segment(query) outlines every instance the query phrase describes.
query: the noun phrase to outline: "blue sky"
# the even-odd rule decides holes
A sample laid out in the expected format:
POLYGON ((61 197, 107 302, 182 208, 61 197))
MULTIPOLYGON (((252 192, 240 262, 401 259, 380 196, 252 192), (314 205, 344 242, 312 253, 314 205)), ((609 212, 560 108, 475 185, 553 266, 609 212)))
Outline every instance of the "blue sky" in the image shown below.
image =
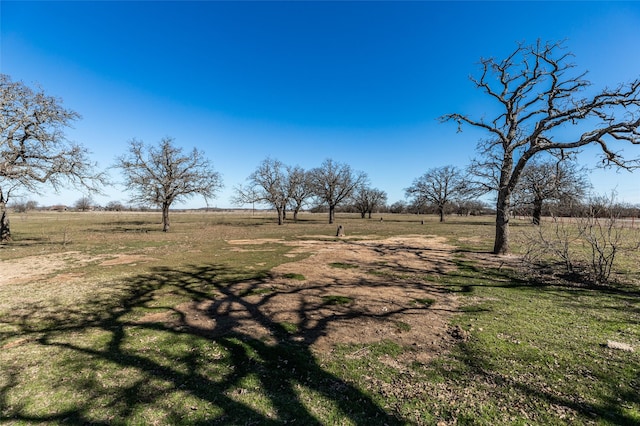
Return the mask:
MULTIPOLYGON (((109 167, 133 137, 152 144, 169 135, 179 146, 201 148, 224 178, 225 188, 211 204, 228 208, 234 186, 240 185, 266 156, 311 169, 328 157, 369 174, 371 185, 388 192, 390 203, 404 198, 404 189, 428 169, 451 164, 463 168, 475 154, 476 142, 484 134, 469 127, 457 134, 455 124, 440 124, 437 117, 454 111, 479 117, 489 110, 489 101, 467 78, 477 72, 480 57, 504 58, 521 42, 564 40, 580 70, 586 70, 596 89, 640 78, 640 2, 340 2, 234 2, 102 1, 40 2, 3 0, 0 4, 0 71, 30 85, 39 84, 47 93, 64 99, 64 105, 84 116, 66 135, 88 147, 100 167, 109 167)), ((598 194, 617 190, 619 199, 640 204, 640 173, 595 170, 590 177, 598 194)), ((83 194, 75 190, 56 194, 49 190, 38 200, 43 204, 72 203, 83 194)), ((105 197, 95 196, 97 202, 128 199, 118 186, 105 197)), ((593 150, 586 150, 579 158, 585 166, 597 165, 593 150)), ((640 146, 621 146, 628 157, 640 157, 640 146)), ((183 207, 201 207, 205 202, 195 197, 183 207)))

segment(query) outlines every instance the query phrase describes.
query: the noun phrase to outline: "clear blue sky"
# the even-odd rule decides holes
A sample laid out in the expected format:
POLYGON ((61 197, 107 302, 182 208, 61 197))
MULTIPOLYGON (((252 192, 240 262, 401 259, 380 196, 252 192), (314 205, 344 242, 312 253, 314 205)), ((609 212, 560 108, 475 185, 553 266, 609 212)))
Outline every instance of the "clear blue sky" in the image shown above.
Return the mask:
MULTIPOLYGON (((580 70, 588 70, 595 87, 613 86, 640 77, 640 2, 250 2, 86 1, 57 2, 1 1, 0 71, 63 99, 65 105, 84 116, 67 135, 88 147, 101 167, 109 167, 133 137, 152 144, 169 135, 180 145, 202 149, 223 177, 225 188, 212 205, 227 207, 234 186, 242 183, 266 156, 309 169, 330 157, 367 173, 373 186, 387 191, 390 203, 404 198, 404 189, 427 169, 452 164, 463 168, 474 154, 476 142, 484 134, 470 128, 458 134, 454 124, 439 124, 437 117, 457 111, 479 117, 488 109, 488 99, 469 82, 481 57, 503 58, 520 42, 565 40, 580 70)), ((597 171, 590 175, 598 194, 616 189, 621 200, 640 204, 640 172, 597 171)), ((72 203, 83 194, 64 190, 59 196, 48 190, 40 204, 72 203)), ((99 202, 128 199, 117 187, 106 197, 93 197, 99 202)), ((597 164, 589 149, 580 158, 586 166, 597 164)), ((628 157, 640 157, 640 146, 625 146, 628 157)), ((194 198, 186 207, 202 207, 204 201, 194 198)))

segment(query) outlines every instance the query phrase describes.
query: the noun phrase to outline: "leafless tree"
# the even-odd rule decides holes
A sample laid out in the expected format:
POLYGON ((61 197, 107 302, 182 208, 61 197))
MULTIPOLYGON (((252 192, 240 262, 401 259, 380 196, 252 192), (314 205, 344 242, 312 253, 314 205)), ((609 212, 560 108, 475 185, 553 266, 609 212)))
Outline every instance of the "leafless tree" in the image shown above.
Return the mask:
POLYGON ((565 51, 562 43, 544 44, 539 42, 534 45, 519 45, 505 60, 481 59, 481 72, 479 77, 470 80, 494 101, 501 111, 491 120, 473 118, 464 114, 456 113, 443 116, 441 120, 458 122, 459 131, 464 123, 487 131, 491 136, 479 144, 479 151, 488 168, 488 173, 496 178, 498 190, 496 204, 496 229, 493 253, 502 254, 509 252, 509 210, 512 194, 529 160, 543 151, 561 155, 587 145, 598 145, 603 153, 603 165, 613 165, 628 169, 638 166, 638 159, 624 159, 612 144, 619 142, 640 144, 640 78, 612 89, 606 88, 594 94, 585 93, 591 82, 584 79, 586 73, 578 74, 571 73, 575 66, 570 61, 572 54, 565 51))
POLYGON ((110 201, 106 204, 105 209, 108 211, 117 211, 117 212, 125 210, 125 206, 119 201, 115 200, 111 201, 110 201))
POLYGON ((175 146, 173 138, 164 138, 155 146, 146 146, 143 142, 134 139, 130 141, 128 153, 116 158, 116 167, 120 169, 125 179, 125 187, 134 194, 131 199, 131 203, 139 203, 143 205, 154 205, 160 207, 162 211, 163 232, 168 232, 170 228, 169 213, 170 206, 176 201, 184 200, 197 194, 203 196, 207 200, 215 197, 216 192, 222 187, 222 180, 220 174, 214 170, 209 160, 205 158, 203 153, 195 148, 188 154, 183 154, 182 148, 175 146))
POLYGON ((94 200, 89 196, 85 195, 78 199, 74 204, 75 209, 79 211, 84 212, 91 210, 94 204, 94 200))
POLYGON ((268 204, 276 209, 278 218, 278 225, 284 224, 284 215, 285 209, 289 200, 286 168, 284 164, 277 159, 265 158, 248 178, 248 184, 244 186, 235 187, 235 194, 232 203, 240 205, 250 203, 268 204))
POLYGON ((407 210, 407 206, 405 202, 401 200, 400 200, 393 203, 389 206, 389 212, 391 213, 398 214, 405 213, 407 210))
POLYGON ((541 221, 543 202, 554 200, 565 203, 572 199, 576 203, 581 202, 586 195, 591 186, 586 175, 586 169, 578 167, 576 163, 571 161, 549 160, 543 161, 533 158, 525 167, 519 181, 514 190, 514 198, 518 199, 520 203, 532 207, 532 220, 535 225, 539 225, 541 221))
POLYGON ((329 207, 329 223, 332 224, 335 220, 335 207, 347 200, 351 197, 355 190, 367 183, 367 175, 363 172, 354 172, 349 165, 336 162, 331 159, 326 159, 321 166, 310 171, 312 188, 315 196, 329 207))
POLYGON ((387 193, 379 189, 366 187, 359 188, 361 189, 356 190, 352 198, 353 205, 363 219, 368 214, 369 219, 371 219, 373 211, 380 207, 385 205, 387 201, 387 193))
POLYGON ((313 194, 309 173, 299 166, 295 166, 291 167, 287 167, 287 185, 289 204, 293 212, 293 217, 294 221, 297 221, 298 213, 307 202, 311 198, 313 194))
POLYGON ((25 213, 36 209, 38 205, 38 202, 34 200, 28 200, 26 201, 20 197, 11 203, 9 207, 12 208, 15 213, 25 213))
POLYGON ((455 200, 462 200, 470 193, 462 174, 457 167, 449 165, 441 167, 432 168, 420 177, 414 180, 411 186, 405 190, 407 197, 414 200, 415 204, 431 204, 436 207, 441 222, 445 222, 445 211, 448 204, 455 200))
POLYGON ((64 131, 81 116, 74 111, 62 107, 62 100, 46 95, 41 89, 33 90, 21 82, 14 82, 8 75, 0 74, 0 106, 1 110, 0 129, 0 241, 11 240, 10 225, 6 207, 12 193, 23 191, 33 194, 40 192, 45 184, 49 184, 56 190, 67 184, 97 192, 106 182, 104 175, 95 171, 95 164, 89 160, 88 151, 80 145, 67 140, 64 131))

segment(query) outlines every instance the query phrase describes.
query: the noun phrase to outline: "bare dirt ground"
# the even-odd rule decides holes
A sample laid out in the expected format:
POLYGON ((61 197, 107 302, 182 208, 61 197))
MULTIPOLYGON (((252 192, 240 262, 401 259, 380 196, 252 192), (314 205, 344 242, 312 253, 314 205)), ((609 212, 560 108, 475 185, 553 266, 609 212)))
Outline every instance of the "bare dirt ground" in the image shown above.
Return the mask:
MULTIPOLYGON (((142 318, 141 322, 174 322, 174 326, 185 326, 219 335, 231 331, 273 343, 277 341, 273 330, 279 325, 288 326, 293 340, 307 343, 314 351, 329 352, 338 344, 363 344, 388 340, 415 350, 405 352, 405 361, 426 362, 462 336, 448 327, 448 321, 459 306, 456 295, 429 284, 424 278, 426 274, 441 274, 454 269, 451 259, 453 247, 447 245, 441 237, 416 235, 390 238, 382 240, 343 239, 339 241, 308 240, 292 242, 273 240, 240 240, 228 241, 236 251, 258 249, 261 244, 278 242, 294 246, 291 256, 301 253, 313 253, 305 259, 283 264, 273 269, 271 277, 263 281, 242 283, 213 300, 185 303, 176 307, 177 313, 155 313, 142 318)), ((353 356, 367 356, 367 350, 354 352, 353 356)), ((388 359, 390 363, 404 361, 388 359)))
MULTIPOLYGON (((426 362, 463 336, 448 326, 449 319, 457 311, 459 303, 456 295, 431 284, 425 277, 446 273, 455 268, 451 260, 453 247, 446 244, 444 238, 433 236, 409 235, 384 239, 355 239, 325 240, 311 236, 299 241, 267 240, 230 240, 231 250, 240 251, 260 250, 260 245, 278 243, 292 246, 291 258, 303 253, 310 255, 302 260, 282 264, 272 270, 269 277, 259 281, 241 282, 220 290, 211 300, 183 303, 170 311, 153 313, 139 319, 140 323, 161 322, 173 327, 188 327, 215 335, 234 332, 275 344, 284 329, 294 341, 307 343, 313 351, 329 352, 339 344, 364 344, 382 341, 391 341, 415 350, 405 352, 406 361, 426 362)), ((2 262, 4 272, 0 278, 0 284, 34 281, 63 269, 71 262, 96 262, 103 266, 144 261, 142 256, 106 256, 94 259, 77 251, 57 254, 38 256, 2 262)), ((367 356, 366 350, 354 352, 353 356, 367 356)), ((60 279, 73 280, 68 274, 58 274, 60 279)))
MULTIPOLYGON (((100 266, 108 266, 133 263, 141 261, 149 260, 150 258, 140 255, 103 255, 94 257, 75 251, 66 252, 35 256, 30 256, 18 259, 4 261, 0 261, 0 268, 3 272, 0 276, 0 286, 4 284, 17 284, 31 282, 50 275, 68 267, 70 263, 81 263, 100 262, 100 266)), ((65 278, 68 274, 60 274, 55 277, 61 279, 65 278)))

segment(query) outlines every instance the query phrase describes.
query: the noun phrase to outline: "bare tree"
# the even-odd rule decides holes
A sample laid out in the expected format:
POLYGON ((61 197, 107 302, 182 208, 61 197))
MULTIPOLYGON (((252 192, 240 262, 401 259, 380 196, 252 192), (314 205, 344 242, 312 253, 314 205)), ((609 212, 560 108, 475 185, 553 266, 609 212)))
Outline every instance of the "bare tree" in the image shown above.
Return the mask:
POLYGON ((294 166, 292 167, 287 167, 287 185, 289 204, 293 212, 293 217, 294 221, 297 221, 298 215, 299 212, 313 194, 313 190, 310 179, 310 174, 299 166, 294 166))
POLYGON ((380 207, 385 205, 387 201, 387 194, 383 191, 375 188, 363 187, 356 191, 352 198, 353 198, 353 205, 363 219, 368 214, 369 219, 371 218, 373 211, 380 207))
POLYGON ((84 195, 76 201, 74 205, 75 209, 79 211, 84 212, 91 210, 94 204, 94 200, 89 196, 84 195))
POLYGON ((79 119, 80 115, 74 111, 62 107, 62 100, 46 95, 41 89, 33 90, 21 82, 13 82, 8 75, 0 74, 0 107, 1 111, 0 130, 0 241, 11 240, 10 225, 6 207, 12 193, 19 191, 26 191, 30 193, 40 193, 44 184, 50 184, 56 191, 66 184, 97 192, 106 182, 103 174, 94 172, 96 165, 89 160, 88 151, 80 145, 67 140, 64 131, 75 120, 79 119))
POLYGON ((121 202, 116 200, 111 200, 113 201, 109 201, 104 208, 108 211, 118 211, 116 212, 122 211, 126 208, 125 207, 121 202))
POLYGON ((441 167, 432 168, 420 177, 414 180, 411 186, 405 190, 407 197, 414 200, 415 204, 431 204, 436 207, 441 222, 445 221, 445 211, 448 204, 455 200, 461 200, 465 198, 469 192, 465 179, 459 170, 453 166, 450 165, 441 167))
POLYGON ((455 113, 440 117, 444 121, 456 121, 460 130, 463 123, 486 130, 492 136, 479 144, 479 151, 497 182, 498 191, 496 203, 496 229, 493 253, 500 254, 509 253, 509 211, 512 194, 528 161, 540 152, 551 152, 560 155, 590 144, 598 145, 603 153, 603 165, 613 165, 627 169, 638 166, 638 159, 625 160, 612 144, 619 141, 640 145, 640 111, 640 78, 614 89, 607 88, 593 95, 577 96, 591 84, 584 78, 587 73, 575 74, 570 73, 575 66, 569 62, 572 55, 564 51, 562 43, 544 44, 539 42, 534 45, 519 45, 505 60, 481 59, 481 73, 479 78, 470 78, 476 87, 488 95, 501 110, 493 120, 475 119, 463 114, 455 113))
POLYGON ((407 206, 405 202, 401 200, 400 200, 393 203, 389 206, 389 212, 391 213, 398 214, 405 213, 407 209, 407 206))
POLYGON ((334 223, 335 217, 335 208, 344 201, 349 199, 357 188, 367 183, 367 175, 363 172, 354 172, 349 165, 336 162, 331 159, 326 159, 321 166, 310 171, 311 181, 314 195, 322 202, 327 204, 329 208, 329 224, 334 223))
POLYGON ((134 139, 130 141, 128 153, 116 159, 116 167, 120 169, 124 175, 126 188, 134 193, 130 202, 159 206, 162 211, 163 232, 168 232, 170 228, 169 213, 170 206, 176 201, 184 200, 198 194, 202 196, 207 200, 215 197, 216 192, 222 187, 222 180, 220 174, 214 170, 209 160, 205 158, 203 153, 195 148, 188 154, 184 154, 180 147, 175 146, 172 138, 163 138, 157 146, 145 146, 143 142, 134 139))
POLYGON ((539 225, 541 220, 543 204, 546 201, 557 200, 565 203, 570 199, 576 203, 582 200, 586 195, 591 186, 586 175, 586 169, 578 167, 575 162, 557 160, 553 161, 549 160, 543 161, 534 158, 525 166, 518 184, 514 190, 514 198, 519 199, 520 203, 532 207, 532 220, 535 225, 539 225))
POLYGON ((276 159, 266 158, 259 165, 253 173, 248 178, 248 184, 244 186, 235 187, 235 195, 232 201, 236 204, 258 203, 271 205, 276 209, 278 218, 278 225, 284 224, 284 211, 289 200, 288 195, 288 186, 286 168, 283 163, 276 159))
POLYGON ((38 202, 34 200, 28 200, 26 201, 20 197, 16 200, 14 200, 10 206, 14 212, 19 213, 25 213, 29 211, 35 210, 38 206, 38 202))

